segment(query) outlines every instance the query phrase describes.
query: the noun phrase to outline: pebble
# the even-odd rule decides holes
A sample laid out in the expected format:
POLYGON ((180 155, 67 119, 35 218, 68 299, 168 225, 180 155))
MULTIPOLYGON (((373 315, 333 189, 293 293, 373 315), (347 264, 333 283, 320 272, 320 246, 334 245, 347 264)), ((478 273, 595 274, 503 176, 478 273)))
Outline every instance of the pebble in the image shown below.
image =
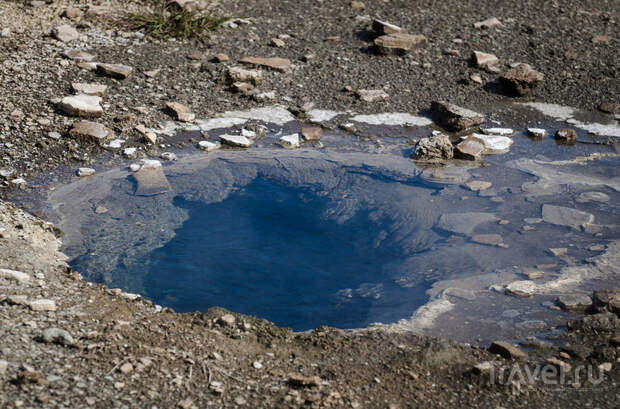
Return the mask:
POLYGON ((403 31, 400 27, 390 23, 381 20, 375 19, 372 23, 372 29, 380 35, 387 35, 392 34, 399 33, 403 31))
POLYGON ((513 358, 527 358, 528 354, 515 346, 506 342, 500 341, 494 341, 489 348, 489 352, 496 353, 508 359, 513 358))
POLYGON ((74 339, 68 331, 62 329, 56 328, 48 328, 43 331, 41 338, 43 342, 48 343, 52 343, 69 346, 75 343, 74 339))
POLYGON ((221 53, 217 53, 214 58, 215 62, 222 63, 227 62, 229 61, 229 57, 227 54, 221 53))
POLYGON ((499 19, 495 17, 490 18, 473 24, 474 28, 479 29, 489 29, 497 27, 502 27, 503 25, 499 19))
POLYGON ((290 134, 292 135, 287 135, 283 136, 279 139, 278 144, 283 147, 289 149, 295 149, 300 147, 300 145, 299 134, 290 134))
POLYGON ((289 59, 281 58, 273 57, 275 58, 251 57, 246 57, 240 60, 241 63, 246 64, 260 66, 272 69, 281 72, 285 72, 289 70, 291 66, 291 62, 289 59))
POLYGON ((79 94, 81 95, 64 97, 61 101, 59 106, 62 111, 67 114, 73 116, 89 118, 102 116, 104 112, 100 104, 102 100, 102 97, 83 94, 79 94))
POLYGON ((128 374, 134 370, 132 369, 134 369, 132 364, 128 362, 125 363, 119 367, 119 371, 124 374, 128 374))
POLYGON ((227 74, 229 81, 234 83, 237 82, 250 82, 255 85, 258 85, 263 79, 263 73, 261 70, 251 69, 246 69, 242 67, 232 67, 228 69, 227 74))
POLYGON ((521 281, 515 281, 510 283, 506 286, 504 290, 507 295, 511 295, 519 297, 530 297, 536 293, 536 285, 533 281, 527 280, 521 281))
POLYGON ((499 59, 496 55, 479 51, 474 51, 472 55, 472 59, 478 68, 485 68, 491 66, 497 65, 499 63, 499 59))
POLYGON ((374 43, 378 50, 381 54, 390 55, 390 54, 403 55, 413 48, 423 46, 427 41, 425 35, 415 35, 404 33, 393 33, 395 34, 383 35, 375 39, 374 43))
POLYGON ((134 147, 128 147, 130 148, 125 148, 123 151, 123 156, 124 156, 129 159, 132 159, 136 157, 137 153, 137 149, 134 147))
POLYGON ((235 325, 236 321, 236 319, 234 315, 230 314, 226 314, 222 316, 216 321, 221 325, 227 326, 231 327, 235 325))
POLYGON ((318 141, 320 140, 323 133, 323 129, 320 127, 303 127, 301 131, 301 134, 304 140, 309 141, 318 141))
POLYGON ((555 134, 555 139, 565 141, 575 141, 577 138, 577 134, 575 130, 570 128, 562 128, 564 129, 559 129, 555 134))
POLYGON ((97 96, 102 97, 106 93, 108 86, 101 84, 77 83, 73 82, 72 87, 73 91, 77 94, 83 94, 97 96))
POLYGON ((90 53, 81 50, 73 49, 72 50, 68 50, 62 53, 63 57, 68 58, 68 59, 80 62, 93 62, 96 57, 96 56, 90 53))
POLYGON ((548 251, 553 255, 557 257, 559 257, 567 254, 568 253, 568 249, 566 248, 549 248, 548 251))
POLYGON ((161 159, 168 161, 176 161, 178 158, 176 154, 171 152, 163 152, 160 156, 161 159))
POLYGON ((252 365, 255 369, 261 369, 263 368, 263 364, 259 361, 254 361, 252 365))
POLYGON ((538 128, 528 128, 527 131, 528 136, 535 138, 539 138, 541 139, 546 137, 548 132, 544 129, 538 128))
POLYGON ((85 177, 94 175, 96 171, 92 168, 88 168, 82 167, 83 168, 78 168, 77 173, 76 171, 77 176, 81 177, 85 177))
POLYGON ((479 191, 489 189, 492 185, 492 183, 487 181, 472 181, 465 183, 465 185, 469 190, 474 191, 479 191))

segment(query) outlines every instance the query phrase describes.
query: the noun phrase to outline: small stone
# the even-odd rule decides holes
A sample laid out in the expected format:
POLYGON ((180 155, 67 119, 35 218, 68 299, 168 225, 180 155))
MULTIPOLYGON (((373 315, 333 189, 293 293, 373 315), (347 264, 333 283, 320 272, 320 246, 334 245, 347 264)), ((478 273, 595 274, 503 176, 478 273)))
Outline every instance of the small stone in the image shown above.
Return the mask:
POLYGON ((30 281, 30 277, 28 274, 18 271, 0 268, 0 279, 3 279, 12 280, 22 284, 26 283, 30 281))
POLYGON ((34 311, 56 311, 57 307, 54 301, 53 300, 45 299, 38 299, 40 300, 31 301, 29 304, 30 309, 34 311))
POLYGON ((509 128, 504 128, 494 127, 492 128, 482 128, 481 131, 483 134, 488 135, 511 136, 516 132, 514 130, 509 128))
POLYGON ((372 24, 372 28, 377 34, 382 35, 386 35, 398 33, 403 29, 397 26, 381 20, 375 19, 372 24))
POLYGON ((24 295, 9 295, 6 300, 9 305, 28 305, 28 297, 24 295))
POLYGON ((505 91, 510 95, 517 96, 524 96, 532 94, 537 86, 544 81, 544 75, 541 73, 535 70, 528 64, 518 64, 518 65, 502 74, 499 79, 500 83, 505 91))
POLYGON ((487 181, 472 181, 465 183, 465 185, 469 190, 474 191, 480 191, 488 189, 492 186, 492 183, 487 181))
POLYGON ((473 51, 472 58, 475 64, 479 68, 484 68, 497 65, 499 63, 499 59, 496 55, 479 51, 473 51))
POLYGON ((218 381, 211 381, 209 385, 209 389, 213 391, 214 394, 221 395, 224 391, 224 386, 222 382, 218 381))
POLYGON ((104 142, 114 137, 113 131, 101 124, 93 122, 87 121, 81 121, 74 123, 72 128, 68 134, 74 138, 91 141, 94 141, 100 143, 104 142))
POLYGON ((94 209, 95 214, 104 214, 108 212, 108 209, 103 206, 99 205, 94 209))
POLYGON ((284 41, 278 38, 272 38, 270 43, 272 46, 280 48, 285 47, 285 45, 286 45, 284 41))
POLYGON ((620 103, 603 102, 599 105, 598 109, 602 112, 612 114, 616 114, 620 113, 620 103))
POLYGON ((431 104, 431 110, 434 121, 448 131, 452 131, 456 132, 465 130, 477 126, 481 125, 485 122, 485 118, 482 114, 444 102, 434 101, 431 104))
POLYGON ((498 222, 501 225, 506 225, 510 224, 510 221, 505 219, 503 219, 498 222))
POLYGON ((94 170, 96 169, 88 168, 78 168, 77 173, 76 171, 77 176, 81 177, 85 177, 94 175, 96 171, 94 170))
POLYGON ((391 54, 402 55, 409 51, 410 49, 424 45, 426 42, 426 37, 422 35, 415 35, 403 33, 394 33, 396 34, 384 35, 379 37, 374 40, 374 43, 380 53, 388 55, 391 54))
POLYGON ((602 192, 593 191, 591 192, 585 192, 580 194, 576 199, 576 201, 580 203, 595 202, 608 202, 610 199, 609 195, 606 194, 602 192))
POLYGON ((93 61, 96 57, 96 56, 90 53, 81 50, 77 50, 73 49, 73 50, 64 51, 62 55, 66 58, 76 61, 83 62, 89 62, 93 61))
POLYGON ((220 325, 232 327, 236 324, 236 319, 234 315, 230 314, 226 314, 222 316, 216 321, 220 324, 220 325))
POLYGON ((254 89, 254 85, 250 83, 246 82, 236 82, 231 85, 231 89, 235 92, 239 93, 246 94, 248 93, 254 89))
POLYGON ((144 71, 144 75, 149 78, 155 78, 161 71, 161 69, 153 69, 155 70, 144 71))
POLYGON ((204 59, 204 54, 200 52, 193 52, 189 54, 188 53, 187 57, 189 60, 200 61, 204 59))
POLYGON ((559 129, 555 134, 555 139, 565 141, 573 141, 577 140, 577 134, 575 130, 570 128, 562 128, 564 129, 559 129))
POLYGON ((593 215, 589 213, 575 209, 559 206, 544 204, 542 208, 542 217, 544 222, 552 224, 570 227, 576 230, 579 230, 594 222, 595 219, 593 215))
POLYGON ((528 128, 527 131, 527 135, 534 138, 541 139, 546 137, 548 132, 544 129, 538 128, 528 128))
POLYGON ((6 372, 8 368, 8 362, 5 360, 0 360, 0 376, 3 376, 6 372))
POLYGON ((471 81, 477 84, 483 84, 483 79, 480 74, 474 73, 475 74, 471 74, 469 78, 470 78, 471 81))
POLYGON ((161 152, 160 158, 167 161, 176 161, 178 158, 176 154, 171 152, 163 152, 162 154, 161 152))
POLYGON ((536 292, 536 285, 533 281, 527 280, 521 281, 515 281, 508 284, 505 288, 505 294, 520 297, 528 297, 533 296, 536 292))
POLYGON ((52 343, 69 346, 75 343, 74 339, 68 331, 62 329, 56 328, 48 328, 43 331, 42 335, 41 340, 46 343, 52 343))
POLYGON ((320 140, 323 133, 323 129, 320 127, 303 127, 301 131, 301 134, 304 140, 309 141, 318 141, 320 140))
POLYGON ((106 85, 98 84, 76 83, 72 83, 73 91, 77 94, 83 94, 97 96, 102 97, 106 92, 108 87, 106 85))
POLYGON ((558 368, 563 372, 567 372, 571 370, 571 366, 570 364, 559 359, 554 357, 553 357, 546 359, 546 363, 550 365, 554 366, 558 368))
POLYGON ((82 69, 89 71, 95 71, 97 68, 97 63, 93 62, 89 62, 80 61, 76 62, 76 66, 82 69))
POLYGON ((235 147, 248 148, 254 143, 247 138, 241 135, 228 135, 224 134, 219 136, 220 140, 223 144, 235 147))
POLYGON ((300 147, 299 134, 290 134, 292 135, 287 135, 283 136, 279 139, 278 144, 283 147, 289 149, 295 149, 300 147))
POLYGON ((317 387, 321 385, 322 381, 320 377, 316 376, 306 376, 299 374, 289 374, 288 377, 288 384, 295 387, 317 387))
POLYGON ((548 251, 554 256, 559 257, 567 254, 568 253, 568 249, 566 248, 549 248, 548 251))
POLYGON ((245 57, 239 61, 244 64, 254 65, 266 67, 278 71, 285 72, 289 70, 291 66, 291 61, 287 59, 283 58, 273 58, 251 57, 245 57))
POLYGON ((214 58, 215 62, 222 63, 227 62, 229 61, 229 57, 228 55, 223 53, 218 53, 220 54, 216 54, 214 58))
POLYGON ((261 369, 263 368, 263 364, 259 361, 254 361, 252 365, 253 367, 253 368, 257 369, 261 369))
POLYGON ((609 372, 612 370, 613 366, 614 365, 610 362, 607 362, 600 364, 598 367, 600 371, 605 372, 609 372))
POLYGON ((498 234, 478 234, 472 236, 471 240, 476 243, 487 245, 502 247, 505 247, 502 236, 498 234))
POLYGON ((140 170, 141 166, 138 164, 132 164, 129 166, 129 170, 132 172, 136 172, 140 170))
POLYGON ((137 154, 137 149, 134 147, 128 147, 130 148, 125 148, 123 151, 123 156, 124 156, 129 159, 131 159, 136 158, 137 154))
POLYGON ((250 82, 255 85, 258 85, 263 79, 263 75, 262 71, 258 70, 249 69, 245 69, 241 67, 232 67, 228 69, 227 75, 230 82, 250 82))
POLYGON ((434 135, 430 137, 422 138, 416 145, 413 153, 412 158, 416 160, 432 161, 439 160, 451 160, 454 156, 454 148, 448 136, 440 133, 441 134, 434 135))
POLYGON ((180 103, 176 102, 169 102, 165 105, 173 115, 180 121, 185 122, 189 122, 195 120, 195 114, 186 106, 180 103))
POLYGON ((132 364, 128 362, 126 363, 125 363, 118 368, 119 371, 124 374, 128 374, 132 372, 133 370, 134 369, 132 364))
POLYGON ((100 63, 96 65, 99 73, 118 79, 126 79, 133 71, 132 67, 120 64, 104 64, 100 63))
POLYGON ((312 53, 308 53, 310 54, 306 54, 302 57, 302 61, 307 62, 308 62, 316 58, 316 54, 312 53))
POLYGON ((592 38, 592 42, 594 43, 598 43, 607 44, 613 40, 614 39, 610 36, 606 35, 597 35, 592 38))
POLYGON ((190 409, 195 406, 194 405, 193 401, 191 398, 187 398, 183 400, 182 400, 177 403, 177 407, 181 408, 182 409, 190 409))
POLYGON ((581 294, 577 294, 575 295, 562 295, 557 298, 557 302, 560 307, 566 311, 584 311, 592 306, 592 300, 589 296, 581 294))
POLYGON ((239 396, 234 399, 235 404, 240 405, 244 405, 248 402, 243 397, 239 396))
POLYGON ((75 7, 68 7, 63 11, 62 16, 72 20, 77 19, 78 19, 84 16, 84 12, 80 9, 75 7))
POLYGON ((544 277, 545 273, 543 271, 537 270, 533 270, 535 271, 525 271, 523 274, 530 280, 536 279, 544 277))
POLYGON ((356 94, 362 101, 370 103, 385 101, 389 99, 389 95, 381 89, 377 89, 369 90, 361 89, 356 92, 356 94))
POLYGON ((489 29, 497 27, 502 27, 503 25, 500 20, 495 17, 493 17, 483 21, 477 22, 473 24, 474 28, 479 29, 489 29))
POLYGON ((219 142, 201 141, 198 144, 198 148, 203 151, 210 152, 218 149, 222 146, 219 142))
POLYGON ((469 136, 464 140, 457 145, 456 145, 454 153, 457 158, 469 160, 479 160, 485 150, 485 146, 484 142, 480 139, 474 136, 469 136))
POLYGON ((69 42, 78 39, 80 36, 78 31, 73 27, 67 24, 58 26, 54 29, 52 33, 55 38, 60 41, 65 42, 69 42))
POLYGON ((71 116, 86 117, 99 117, 103 115, 103 109, 100 104, 102 100, 101 97, 82 94, 81 95, 65 97, 61 100, 59 107, 63 112, 71 116))
POLYGON ((478 374, 482 374, 490 372, 494 367, 493 362, 489 361, 487 361, 477 364, 472 368, 474 373, 478 374))
POLYGON ((518 359, 521 358, 527 358, 527 353, 521 350, 517 347, 506 342, 500 341, 494 341, 489 348, 490 352, 498 354, 507 359, 514 358, 518 359))
POLYGON ((352 1, 350 5, 351 8, 355 10, 361 10, 366 8, 364 7, 366 7, 364 3, 359 1, 352 1))

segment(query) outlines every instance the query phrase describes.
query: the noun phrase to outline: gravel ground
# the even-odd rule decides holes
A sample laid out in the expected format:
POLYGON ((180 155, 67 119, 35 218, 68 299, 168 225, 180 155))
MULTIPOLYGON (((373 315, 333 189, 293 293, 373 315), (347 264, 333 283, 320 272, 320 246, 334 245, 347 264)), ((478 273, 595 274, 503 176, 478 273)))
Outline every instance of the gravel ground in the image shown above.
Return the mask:
MULTIPOLYGON (((493 84, 498 74, 475 68, 470 60, 473 49, 497 54, 503 71, 513 62, 527 62, 546 76, 533 99, 593 110, 602 102, 619 103, 618 9, 616 1, 523 2, 467 1, 365 1, 365 9, 352 8, 350 1, 221 1, 215 12, 250 20, 233 28, 220 28, 206 43, 151 40, 135 33, 124 32, 112 25, 126 12, 144 10, 143 2, 98 1, 87 16, 73 22, 59 15, 70 5, 88 11, 87 1, 60 0, 32 8, 26 1, 5 1, 0 4, 0 171, 0 198, 9 198, 15 189, 34 189, 27 182, 41 175, 90 164, 106 152, 96 144, 76 140, 67 134, 75 119, 58 111, 57 100, 71 94, 71 82, 93 82, 108 85, 100 120, 144 155, 157 155, 158 147, 145 145, 135 125, 155 126, 171 118, 164 109, 166 101, 186 103, 202 119, 221 111, 265 105, 245 95, 233 93, 221 79, 226 70, 246 55, 290 58, 293 67, 287 72, 265 71, 261 91, 275 91, 275 101, 294 109, 310 102, 319 108, 366 112, 401 111, 414 113, 427 110, 432 100, 445 100, 473 109, 506 101, 493 84), (371 46, 370 18, 379 17, 428 38, 428 45, 401 57, 376 55, 371 46), (81 48, 96 55, 99 62, 128 64, 135 69, 131 77, 118 81, 81 68, 61 55, 67 48, 81 48), (83 37, 66 44, 52 38, 49 31, 61 24, 73 24, 83 37), (387 102, 363 103, 353 91, 380 88, 389 94, 387 102), (491 17, 500 18, 504 27, 486 30, 473 29, 473 23, 491 17), (211 60, 218 53, 227 53, 231 62, 217 64, 211 60), (270 39, 289 34, 283 47, 273 47, 270 39), (475 72, 483 78, 483 85, 468 80, 475 72), (195 51, 204 55, 203 61, 187 58, 195 51), (10 183, 17 178, 25 178, 26 186, 10 183), (161 69, 154 79, 144 72, 161 69), (304 55, 316 55, 304 63, 304 55)), ((611 313, 585 316, 565 335, 569 347, 530 344, 528 357, 508 359, 479 348, 421 336, 368 331, 352 333, 322 327, 308 334, 294 334, 264 321, 212 309, 204 313, 182 314, 158 310, 150 302, 83 281, 67 267, 51 226, 24 214, 12 205, 0 201, 0 268, 22 271, 29 279, 20 283, 18 274, 3 272, 0 281, 0 407, 303 407, 537 407, 617 407, 619 401, 618 317, 611 313), (512 363, 534 366, 553 356, 573 365, 612 366, 601 385, 562 383, 489 382, 489 375, 473 374, 472 366, 489 360, 510 370, 512 363), (73 342, 62 331, 42 339, 46 327, 68 330, 73 342), (49 302, 32 303, 42 299, 55 301, 55 312, 49 302)))

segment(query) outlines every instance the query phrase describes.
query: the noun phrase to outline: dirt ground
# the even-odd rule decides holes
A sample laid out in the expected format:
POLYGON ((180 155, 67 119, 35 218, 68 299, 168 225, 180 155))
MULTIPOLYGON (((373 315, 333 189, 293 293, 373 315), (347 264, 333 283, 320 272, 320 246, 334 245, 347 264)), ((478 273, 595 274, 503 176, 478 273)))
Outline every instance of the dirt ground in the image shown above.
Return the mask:
MULTIPOLYGON (((28 181, 64 167, 76 168, 90 164, 105 152, 97 144, 78 141, 66 135, 75 119, 62 114, 55 106, 59 99, 71 94, 71 82, 93 82, 108 85, 100 121, 144 155, 157 154, 158 146, 146 147, 135 125, 154 126, 171 119, 163 108, 169 100, 185 103, 202 119, 223 111, 280 103, 295 110, 311 102, 317 108, 371 112, 425 112, 433 100, 444 100, 473 109, 480 104, 488 106, 508 98, 497 91, 494 80, 500 75, 473 67, 470 57, 474 49, 497 54, 504 70, 513 62, 527 62, 546 76, 533 99, 594 110, 603 102, 619 103, 618 7, 616 1, 395 1, 365 0, 365 9, 353 8, 350 1, 222 0, 212 12, 246 20, 215 31, 207 42, 152 40, 115 25, 126 12, 144 12, 144 2, 58 0, 35 7, 28 1, 5 1, 0 4, 0 146, 0 199, 11 199, 18 190, 37 190, 28 181), (261 91, 275 91, 276 99, 265 102, 231 91, 221 76, 246 55, 290 58, 293 66, 288 72, 265 71, 261 91), (424 34, 429 44, 404 56, 379 56, 372 50, 370 23, 375 16, 398 25, 413 34, 424 34), (68 48, 80 48, 97 55, 97 61, 130 65, 135 69, 131 77, 119 81, 82 68, 61 55, 68 48), (48 34, 59 24, 74 25, 83 37, 65 45, 48 34), (371 103, 360 102, 354 90, 380 88, 390 95, 387 101, 371 103), (474 29, 473 22, 497 16, 504 26, 492 29, 474 29), (75 21, 60 16, 69 5, 87 13, 75 21), (227 53, 230 62, 212 62, 217 53, 227 53), (272 39, 285 34, 283 47, 273 47, 272 39), (471 82, 470 75, 480 74, 484 84, 471 82), (154 69, 161 70, 154 79, 143 74, 154 69), (203 60, 187 57, 199 51, 203 60), (25 185, 10 182, 23 177, 25 185)), ((158 310, 151 302, 81 280, 66 264, 52 226, 23 213, 13 205, 0 200, 0 407, 111 408, 156 407, 319 407, 380 408, 619 407, 620 368, 618 311, 584 316, 566 329, 565 345, 527 344, 527 357, 503 357, 481 347, 410 334, 375 331, 347 332, 324 327, 298 335, 262 320, 212 309, 204 313, 182 314, 158 310), (545 364, 549 358, 557 358, 548 367, 562 366, 569 375, 562 381, 543 382, 539 377, 529 384, 524 376, 498 380, 499 367, 510 370, 545 364), (600 385, 574 376, 574 368, 591 368, 604 378, 600 385), (475 371, 473 366, 491 360, 494 371, 475 371), (49 327, 66 331, 46 332, 49 327)))

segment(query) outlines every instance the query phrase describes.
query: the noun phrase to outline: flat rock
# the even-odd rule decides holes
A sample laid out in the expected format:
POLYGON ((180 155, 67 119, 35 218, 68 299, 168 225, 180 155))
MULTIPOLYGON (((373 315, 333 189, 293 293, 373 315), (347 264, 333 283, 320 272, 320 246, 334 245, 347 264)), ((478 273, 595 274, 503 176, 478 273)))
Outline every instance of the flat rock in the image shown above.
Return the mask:
POLYGON ((203 151, 210 152, 218 149, 222 146, 220 142, 200 141, 198 144, 198 148, 203 151))
POLYGON ((381 89, 375 89, 369 90, 365 89, 361 89, 355 92, 359 99, 365 102, 372 103, 376 102, 385 101, 389 99, 389 95, 381 89))
POLYGON ((69 346, 75 343, 74 339, 68 331, 62 329, 56 328, 47 328, 42 332, 41 340, 46 343, 52 343, 61 345, 65 345, 69 346))
POLYGON ((242 67, 230 67, 227 72, 228 79, 230 83, 241 82, 248 82, 257 85, 262 82, 263 78, 263 72, 259 70, 251 69, 246 69, 242 67))
POLYGON ((474 51, 472 54, 472 58, 476 66, 480 68, 485 68, 491 66, 497 65, 499 63, 499 59, 496 55, 479 51, 474 51))
POLYGON ((479 160, 486 149, 485 142, 472 134, 455 146, 454 155, 456 158, 468 160, 479 160))
POLYGON ((426 184, 433 186, 438 186, 460 184, 464 183, 472 177, 467 170, 460 167, 443 167, 441 168, 423 170, 420 177, 426 184))
POLYGON ((288 377, 288 382, 291 386, 298 387, 317 387, 321 385, 322 381, 320 377, 316 376, 306 376, 299 374, 289 374, 288 377))
POLYGON ((0 268, 0 279, 11 280, 22 284, 26 283, 30 281, 30 277, 28 274, 18 271, 7 269, 0 268))
POLYGON ((490 134, 480 134, 474 133, 472 136, 483 142, 484 146, 483 155, 500 154, 505 153, 509 151, 510 147, 514 142, 512 138, 505 136, 496 135, 490 134))
POLYGON ((444 134, 439 134, 433 136, 422 138, 416 145, 412 155, 413 159, 426 161, 449 160, 454 157, 454 148, 448 136, 444 134))
POLYGON ((91 168, 81 167, 76 171, 77 176, 81 177, 85 177, 94 175, 96 173, 95 169, 91 168))
POLYGON ((102 84, 82 83, 75 83, 71 83, 73 91, 77 94, 83 94, 102 97, 106 92, 108 87, 102 84))
POLYGON ((160 161, 151 161, 147 162, 143 162, 143 167, 132 175, 136 181, 136 187, 134 195, 139 196, 153 196, 173 191, 164 173, 160 161))
POLYGON ((552 205, 544 204, 542 208, 542 217, 545 222, 556 225, 567 226, 572 228, 578 230, 594 222, 594 215, 586 212, 570 208, 552 205))
POLYGON ((484 115, 478 113, 452 104, 438 101, 433 101, 431 104, 431 110, 434 121, 446 130, 456 132, 465 130, 477 126, 482 125, 485 121, 484 115))
POLYGON ((81 62, 93 62, 96 57, 96 56, 90 53, 81 50, 73 49, 71 50, 67 50, 62 53, 63 57, 76 61, 81 62))
POLYGON ((617 314, 620 314, 620 289, 616 288, 616 289, 600 290, 594 291, 594 304, 597 309, 601 310, 605 309, 617 314))
POLYGON ((498 354, 507 359, 514 359, 527 358, 527 353, 523 351, 516 346, 506 342, 502 341, 494 341, 489 348, 490 352, 498 354))
POLYGON ((174 116, 178 120, 184 122, 189 122, 195 120, 195 114, 191 111, 189 107, 177 102, 169 102, 165 104, 168 109, 174 116))
POLYGON ((83 94, 65 97, 61 100, 59 107, 63 112, 69 115, 88 118, 103 116, 103 109, 100 104, 102 100, 101 97, 83 94))
POLYGON ((467 213, 448 213, 441 215, 436 225, 437 228, 454 233, 464 235, 471 236, 477 226, 485 223, 496 222, 500 219, 494 213, 473 212, 467 213))
POLYGON ((54 301, 53 300, 45 299, 40 299, 33 301, 29 302, 28 306, 29 306, 31 310, 36 311, 56 311, 57 307, 54 301))
POLYGON ((473 24, 474 28, 479 29, 489 29, 503 26, 503 25, 499 19, 495 17, 490 18, 473 24))
POLYGON ((568 253, 568 249, 566 248, 549 248, 548 251, 551 254, 556 257, 559 257, 567 254, 568 253))
POLYGON ((69 25, 65 24, 56 27, 52 33, 55 38, 60 41, 64 42, 68 42, 76 40, 80 37, 79 32, 73 27, 69 25))
POLYGON ((225 134, 220 136, 220 141, 224 144, 235 147, 248 148, 253 144, 253 141, 244 136, 240 135, 229 135, 225 134))
POLYGON ((513 129, 509 128, 491 127, 493 128, 482 128, 481 131, 483 134, 488 135, 511 136, 516 132, 513 129))
POLYGON ((283 136, 279 139, 278 144, 283 147, 289 149, 295 149, 300 147, 300 145, 299 134, 290 134, 292 135, 287 135, 283 136))
POLYGON ((126 79, 133 72, 133 68, 129 66, 120 64, 108 64, 98 63, 97 66, 97 71, 102 74, 113 78, 120 79, 126 79))
POLYGON ((372 29, 379 35, 387 35, 392 34, 399 33, 403 31, 401 27, 395 25, 378 19, 375 19, 372 23, 372 29))
POLYGON ((498 234, 476 234, 471 237, 472 242, 487 245, 501 247, 506 247, 503 241, 503 237, 498 234))
POLYGON ((304 140, 309 141, 318 141, 320 140, 323 133, 323 129, 320 127, 303 127, 301 131, 301 134, 304 140))
POLYGON ((599 105, 598 109, 602 112, 612 114, 616 114, 620 113, 620 103, 604 102, 599 105))
POLYGON ((595 202, 608 202, 610 199, 609 195, 602 192, 593 191, 589 192, 585 192, 580 194, 575 200, 580 203, 595 202))
POLYGON ((477 180, 479 181, 472 181, 465 183, 465 185, 469 190, 474 191, 480 191, 488 189, 492 186, 492 183, 487 181, 481 181, 477 180))
POLYGON ((403 55, 411 49, 415 47, 423 46, 426 42, 426 37, 423 35, 415 35, 404 33, 393 33, 395 34, 383 35, 375 39, 374 43, 380 53, 388 55, 390 54, 403 55))
POLYGON ((592 306, 592 299, 588 295, 582 294, 570 295, 562 295, 557 298, 557 302, 560 307, 566 311, 584 311, 592 306))
POLYGON ((544 80, 544 75, 541 73, 535 70, 528 64, 518 64, 518 65, 502 74, 499 79, 500 83, 507 94, 515 96, 524 96, 533 94, 535 90, 544 80))
POLYGON ((77 139, 88 140, 103 143, 115 137, 113 131, 102 124, 89 121, 80 121, 74 123, 73 126, 69 132, 69 135, 77 139))
POLYGON ((505 288, 505 293, 509 295, 520 297, 529 297, 533 296, 536 292, 537 286, 533 281, 527 280, 523 280, 521 281, 515 281, 508 284, 505 288))
POLYGON ((246 57, 240 60, 241 63, 246 64, 260 66, 276 70, 276 71, 285 72, 289 70, 291 66, 291 62, 289 59, 281 58, 273 57, 275 58, 251 57, 246 57))

